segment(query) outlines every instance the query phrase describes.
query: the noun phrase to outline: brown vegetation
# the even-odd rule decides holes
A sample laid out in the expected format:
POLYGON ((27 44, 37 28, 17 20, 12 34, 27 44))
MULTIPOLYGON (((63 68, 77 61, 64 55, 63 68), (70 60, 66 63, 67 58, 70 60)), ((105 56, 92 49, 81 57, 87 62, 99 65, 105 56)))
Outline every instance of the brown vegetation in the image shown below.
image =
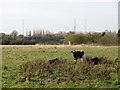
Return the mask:
MULTIPOLYGON (((21 65, 21 72, 19 73, 20 81, 24 81, 28 80, 31 81, 33 77, 34 78, 37 77, 39 78, 34 80, 45 80, 43 81, 49 80, 51 80, 47 82, 54 81, 54 80, 59 83, 60 83, 64 81, 65 82, 71 81, 74 82, 83 82, 87 80, 96 80, 94 79, 101 80, 108 80, 112 77, 110 75, 113 71, 116 72, 112 69, 116 67, 110 68, 110 65, 112 65, 112 62, 106 58, 102 57, 100 57, 98 58, 102 61, 99 64, 95 65, 92 64, 92 63, 77 61, 77 63, 73 62, 75 61, 70 61, 66 59, 61 59, 55 58, 57 59, 50 60, 47 62, 46 62, 42 60, 29 61, 21 65)), ((89 57, 88 59, 87 57, 87 61, 90 61, 91 57, 89 57)))

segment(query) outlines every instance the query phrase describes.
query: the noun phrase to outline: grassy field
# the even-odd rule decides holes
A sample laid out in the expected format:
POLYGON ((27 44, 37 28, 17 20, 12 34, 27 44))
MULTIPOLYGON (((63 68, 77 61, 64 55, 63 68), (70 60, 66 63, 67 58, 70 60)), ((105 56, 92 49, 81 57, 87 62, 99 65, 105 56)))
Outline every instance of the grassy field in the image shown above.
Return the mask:
MULTIPOLYGON (((112 88, 116 88, 120 87, 117 82, 116 65, 117 64, 113 61, 118 57, 118 47, 116 46, 86 46, 88 45, 83 46, 77 45, 79 46, 75 46, 53 45, 54 46, 50 45, 45 46, 43 45, 34 45, 32 46, 2 46, 2 87, 5 88, 94 88, 98 87, 106 88, 104 87, 112 88), (81 79, 81 81, 78 81, 78 79, 75 81, 70 80, 67 75, 68 73, 67 74, 63 74, 66 71, 62 72, 62 79, 63 78, 65 79, 58 83, 57 80, 59 77, 61 73, 59 72, 60 73, 56 72, 59 71, 58 67, 55 66, 54 68, 55 69, 53 73, 48 77, 47 78, 45 77, 41 78, 39 74, 32 74, 34 73, 32 72, 38 73, 36 71, 43 67, 37 66, 39 67, 37 68, 35 66, 39 65, 37 64, 42 62, 43 64, 54 58, 58 58, 60 60, 66 60, 64 67, 67 68, 73 68, 71 67, 77 68, 76 71, 77 70, 81 71, 79 68, 81 68, 87 65, 89 66, 88 69, 91 68, 96 69, 96 67, 100 67, 101 73, 103 72, 102 69, 110 67, 108 68, 111 70, 110 74, 110 78, 106 80, 99 78, 94 77, 96 78, 88 79, 93 75, 91 74, 86 77, 90 77, 87 79, 81 79), (97 65, 79 64, 80 62, 77 63, 77 64, 73 64, 73 59, 71 51, 75 49, 76 50, 81 50, 81 49, 85 51, 85 57, 92 57, 96 56, 101 57, 107 57, 108 60, 112 61, 112 64, 106 65, 97 65), (30 79, 32 80, 26 79, 23 81, 21 81, 21 72, 23 76, 24 72, 25 73, 23 69, 25 69, 25 66, 28 71, 26 72, 32 73, 30 77, 33 79, 30 79), (33 68, 35 67, 36 69, 33 70, 35 71, 32 71, 32 69, 27 69, 31 66, 29 65, 33 65, 33 68), (56 71, 55 67, 58 69, 56 71), (75 67, 73 66, 77 66, 78 65, 78 67, 75 67), (22 70, 21 67, 21 66, 23 66, 22 70), (54 80, 53 78, 54 76, 54 80)), ((83 76, 80 77, 82 77, 87 74, 83 73, 85 74, 82 73, 83 76)), ((45 73, 43 74, 47 74, 49 73, 45 73)), ((70 71, 74 70, 72 69, 70 71)), ((93 74, 94 75, 96 75, 97 74, 93 74)))

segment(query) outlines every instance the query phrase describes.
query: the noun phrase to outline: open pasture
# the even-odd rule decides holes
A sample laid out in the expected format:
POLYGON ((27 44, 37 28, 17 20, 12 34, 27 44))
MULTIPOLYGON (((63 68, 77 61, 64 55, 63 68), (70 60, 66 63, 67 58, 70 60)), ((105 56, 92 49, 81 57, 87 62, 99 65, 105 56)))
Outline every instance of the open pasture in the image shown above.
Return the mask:
MULTIPOLYGON (((120 87, 117 83, 117 78, 116 69, 117 65, 114 61, 118 56, 118 47, 116 46, 94 46, 80 45, 74 46, 54 45, 31 45, 29 46, 2 46, 2 87, 5 88, 81 88, 86 87, 84 88, 101 87, 109 87, 115 88, 120 87), (92 65, 84 64, 78 61, 76 65, 75 63, 74 65, 73 58, 71 51, 75 49, 76 50, 84 50, 85 52, 85 56, 83 57, 92 57, 96 56, 100 57, 104 57, 113 62, 111 63, 113 64, 97 65, 92 65), (56 67, 51 66, 52 67, 52 74, 50 75, 49 76, 47 70, 41 78, 41 74, 29 74, 32 73, 38 73, 35 71, 39 70, 43 70, 37 65, 43 65, 43 66, 45 69, 48 64, 46 63, 50 60, 57 58, 65 64, 61 64, 58 66, 54 66, 56 67), (110 77, 109 79, 105 80, 105 78, 96 78, 96 76, 94 80, 94 77, 90 78, 92 76, 91 72, 94 75, 98 75, 95 73, 95 74, 91 71, 88 75, 88 73, 86 73, 90 70, 96 71, 96 67, 101 68, 97 70, 100 71, 98 74, 104 73, 102 72, 110 71, 109 75, 110 77), (22 78, 26 72, 29 77, 26 77, 22 82, 22 78), (83 67, 89 68, 87 69, 89 70, 85 73, 83 73, 84 71, 83 67), (74 80, 71 80, 73 73, 71 73, 74 72, 75 76, 76 76, 74 80), (76 75, 77 72, 81 74, 82 75, 79 79, 79 75, 76 75), (59 72, 60 65, 63 70, 61 70, 62 73, 59 72), (66 73, 65 74, 65 70, 68 71, 72 71, 70 74, 70 72, 66 73), (33 66, 34 70, 30 69, 31 66, 33 66), (84 79, 84 77, 86 78, 86 76, 88 77, 87 79, 84 79), (38 64, 38 63, 42 63, 43 64, 38 64), (29 79, 30 77, 31 79, 31 80, 29 79), (104 69, 107 68, 109 69, 104 69), (83 69, 83 72, 80 71, 82 71, 83 69), (47 74, 48 76, 45 75, 47 74)), ((49 68, 46 69, 49 70, 49 68)), ((103 77, 105 77, 104 74, 103 77)))

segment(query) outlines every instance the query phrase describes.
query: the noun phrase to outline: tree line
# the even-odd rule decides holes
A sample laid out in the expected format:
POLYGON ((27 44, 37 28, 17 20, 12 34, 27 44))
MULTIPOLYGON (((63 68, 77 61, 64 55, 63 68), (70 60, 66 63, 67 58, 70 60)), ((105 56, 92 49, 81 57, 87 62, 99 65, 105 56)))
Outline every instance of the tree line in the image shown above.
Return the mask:
POLYGON ((119 28, 118 32, 112 32, 107 30, 104 32, 93 32, 83 33, 79 33, 75 34, 77 33, 71 31, 67 32, 63 32, 53 33, 47 30, 42 29, 44 30, 38 30, 28 31, 27 30, 26 35, 20 34, 18 36, 18 32, 15 30, 13 30, 10 34, 0 33, 0 39, 1 43, 0 44, 3 45, 27 45, 44 44, 68 44, 68 42, 72 42, 70 43, 74 45, 79 44, 87 44, 104 45, 118 45, 120 42, 120 30, 119 28))
POLYGON ((119 33, 113 32, 107 30, 104 32, 94 32, 90 33, 92 32, 87 33, 83 33, 75 34, 74 33, 69 35, 65 37, 65 42, 68 42, 69 41, 73 44, 87 44, 102 45, 118 45, 118 43, 120 43, 119 39, 117 38, 120 37, 120 31, 119 29, 119 33))
POLYGON ((63 32, 59 32, 55 34, 52 33, 46 30, 38 30, 28 31, 27 30, 26 35, 20 34, 19 36, 18 33, 16 30, 13 30, 10 34, 0 33, 0 39, 1 43, 0 44, 5 45, 28 45, 43 44, 62 44, 63 42, 64 36, 63 32))

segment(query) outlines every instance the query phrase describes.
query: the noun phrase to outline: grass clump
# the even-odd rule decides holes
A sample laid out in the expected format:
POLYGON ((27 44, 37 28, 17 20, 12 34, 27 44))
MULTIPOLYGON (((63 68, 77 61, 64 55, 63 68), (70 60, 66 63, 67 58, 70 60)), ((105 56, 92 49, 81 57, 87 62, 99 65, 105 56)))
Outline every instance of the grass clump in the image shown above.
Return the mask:
MULTIPOLYGON (((49 87, 51 87, 52 84, 55 84, 56 86, 63 85, 63 81, 65 85, 66 84, 72 82, 76 82, 77 84, 84 83, 91 83, 95 80, 101 80, 99 81, 106 80, 110 80, 112 78, 111 73, 114 71, 111 67, 110 69, 111 63, 107 63, 110 61, 105 59, 106 61, 106 63, 96 64, 98 65, 92 65, 94 64, 79 61, 78 60, 76 64, 74 61, 72 61, 65 59, 61 59, 63 58, 57 59, 58 58, 51 60, 45 62, 44 60, 39 60, 27 61, 27 62, 22 64, 21 67, 21 69, 19 75, 20 79, 19 82, 27 82, 25 81, 32 82, 37 82, 41 83, 41 85, 49 87)), ((103 58, 102 60, 104 60, 103 58)))

